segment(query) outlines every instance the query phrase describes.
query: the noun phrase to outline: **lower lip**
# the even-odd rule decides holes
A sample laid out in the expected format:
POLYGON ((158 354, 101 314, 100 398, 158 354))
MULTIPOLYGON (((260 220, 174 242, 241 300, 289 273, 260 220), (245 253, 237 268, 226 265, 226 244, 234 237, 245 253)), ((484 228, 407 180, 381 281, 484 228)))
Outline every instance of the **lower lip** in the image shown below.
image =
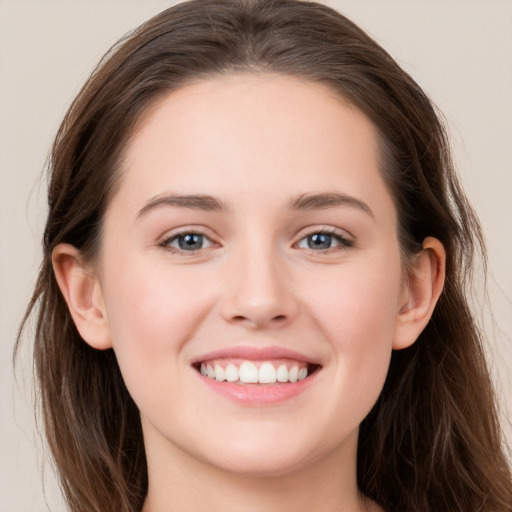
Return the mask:
POLYGON ((294 383, 276 384, 244 384, 230 383, 226 381, 220 382, 208 377, 205 377, 198 373, 201 380, 213 391, 229 399, 248 405, 271 405, 289 400, 303 393, 311 384, 317 375, 318 370, 305 379, 294 383))

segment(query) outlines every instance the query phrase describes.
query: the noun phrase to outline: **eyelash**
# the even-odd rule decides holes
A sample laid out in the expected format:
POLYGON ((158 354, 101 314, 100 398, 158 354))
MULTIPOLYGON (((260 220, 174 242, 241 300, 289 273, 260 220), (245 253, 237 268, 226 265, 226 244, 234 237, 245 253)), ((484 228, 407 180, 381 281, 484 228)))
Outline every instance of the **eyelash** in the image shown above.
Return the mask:
POLYGON ((192 255, 196 254, 200 251, 208 248, 212 246, 219 245, 214 243, 210 237, 205 234, 198 231, 192 230, 184 230, 180 232, 175 233, 170 236, 165 238, 159 245, 162 248, 173 253, 178 254, 192 255), (180 238, 184 238, 188 236, 196 236, 208 241, 209 243, 208 247, 203 247, 196 249, 187 250, 177 247, 170 246, 175 241, 179 241, 180 238))
MULTIPOLYGON (((349 239, 341 234, 335 229, 317 229, 305 234, 293 247, 302 248, 317 254, 329 254, 332 252, 342 251, 355 246, 354 241, 349 239), (308 243, 308 238, 317 236, 324 236, 339 243, 331 247, 319 249, 318 250, 310 247, 301 247, 300 244, 305 241, 308 243)), ((185 230, 173 234, 160 242, 159 246, 166 250, 176 254, 193 255, 205 249, 215 246, 219 246, 207 235, 199 231, 191 230, 185 230), (184 238, 188 236, 197 237, 201 237, 202 241, 208 241, 208 246, 195 249, 190 250, 172 246, 172 242, 179 242, 180 238, 184 238)))
POLYGON ((311 237, 318 236, 326 236, 335 241, 339 244, 323 249, 314 249, 310 247, 302 247, 314 253, 322 255, 345 250, 355 246, 355 242, 343 235, 337 230, 333 228, 329 229, 324 228, 311 231, 301 238, 295 245, 299 248, 299 244, 311 237))

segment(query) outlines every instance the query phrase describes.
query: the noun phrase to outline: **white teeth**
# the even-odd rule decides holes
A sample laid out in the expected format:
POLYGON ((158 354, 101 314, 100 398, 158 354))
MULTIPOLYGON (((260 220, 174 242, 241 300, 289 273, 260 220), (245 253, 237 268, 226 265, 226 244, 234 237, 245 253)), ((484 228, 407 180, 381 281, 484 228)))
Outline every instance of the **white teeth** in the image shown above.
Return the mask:
POLYGON ((274 367, 271 363, 266 362, 261 365, 259 372, 259 383, 276 383, 276 371, 274 367))
POLYGON ((230 382, 253 383, 270 384, 278 382, 283 383, 294 383, 305 379, 308 375, 308 367, 300 367, 296 364, 288 368, 286 364, 281 364, 276 368, 272 363, 267 361, 262 363, 259 368, 251 361, 244 361, 239 367, 235 364, 231 363, 224 367, 214 361, 210 364, 202 363, 199 368, 201 375, 220 382, 226 381, 230 382))
POLYGON ((232 364, 228 364, 225 371, 225 376, 227 381, 230 382, 234 382, 239 380, 239 368, 232 364))
POLYGON ((225 369, 218 365, 215 365, 214 371, 215 377, 216 380, 220 382, 224 381, 225 379, 225 369))
POLYGON ((285 364, 281 364, 278 368, 277 373, 277 381, 281 382, 283 383, 288 382, 288 370, 285 364))
POLYGON ((247 362, 242 363, 240 367, 239 374, 239 378, 240 382, 245 383, 258 383, 258 369, 253 363, 245 361, 247 362))

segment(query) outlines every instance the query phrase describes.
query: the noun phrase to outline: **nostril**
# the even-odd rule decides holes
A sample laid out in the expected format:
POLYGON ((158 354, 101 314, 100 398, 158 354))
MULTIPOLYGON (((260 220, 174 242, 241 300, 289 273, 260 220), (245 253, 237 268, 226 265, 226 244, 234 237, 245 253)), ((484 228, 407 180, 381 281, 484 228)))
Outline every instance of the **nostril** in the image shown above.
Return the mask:
POLYGON ((255 327, 263 327, 264 325, 271 326, 280 326, 287 323, 288 316, 284 314, 273 316, 269 315, 269 316, 264 315, 260 316, 256 315, 251 316, 249 315, 235 315, 231 317, 231 321, 238 324, 249 324, 255 327))

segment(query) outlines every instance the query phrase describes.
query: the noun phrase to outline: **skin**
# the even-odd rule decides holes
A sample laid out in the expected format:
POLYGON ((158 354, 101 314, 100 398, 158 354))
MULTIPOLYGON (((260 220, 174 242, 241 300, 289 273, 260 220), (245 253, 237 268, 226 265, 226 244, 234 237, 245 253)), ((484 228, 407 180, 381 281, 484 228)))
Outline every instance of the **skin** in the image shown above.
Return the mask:
POLYGON ((94 266, 86 264, 73 246, 61 245, 53 252, 57 279, 84 340, 99 350, 113 347, 129 390, 140 409, 149 468, 149 492, 144 511, 233 510, 238 512, 295 510, 350 511, 378 509, 357 493, 356 455, 359 424, 376 401, 384 383, 392 350, 412 345, 428 321, 443 285, 444 251, 437 239, 427 239, 412 268, 402 268, 395 206, 380 172, 376 129, 362 113, 325 87, 284 75, 230 75, 201 81, 169 94, 146 113, 127 149, 121 183, 107 210, 100 253, 94 266), (308 387, 294 398, 271 404, 239 403, 211 391, 191 363, 209 351, 239 346, 259 347, 276 346, 296 350, 321 366, 308 387), (343 194, 344 203, 292 208, 289 204, 304 194, 343 194), (216 210, 173 204, 176 195, 212 195, 224 208, 216 210), (203 247, 193 251, 180 250, 178 234, 203 234, 203 247), (329 248, 310 247, 308 236, 326 232, 331 235, 329 248))

